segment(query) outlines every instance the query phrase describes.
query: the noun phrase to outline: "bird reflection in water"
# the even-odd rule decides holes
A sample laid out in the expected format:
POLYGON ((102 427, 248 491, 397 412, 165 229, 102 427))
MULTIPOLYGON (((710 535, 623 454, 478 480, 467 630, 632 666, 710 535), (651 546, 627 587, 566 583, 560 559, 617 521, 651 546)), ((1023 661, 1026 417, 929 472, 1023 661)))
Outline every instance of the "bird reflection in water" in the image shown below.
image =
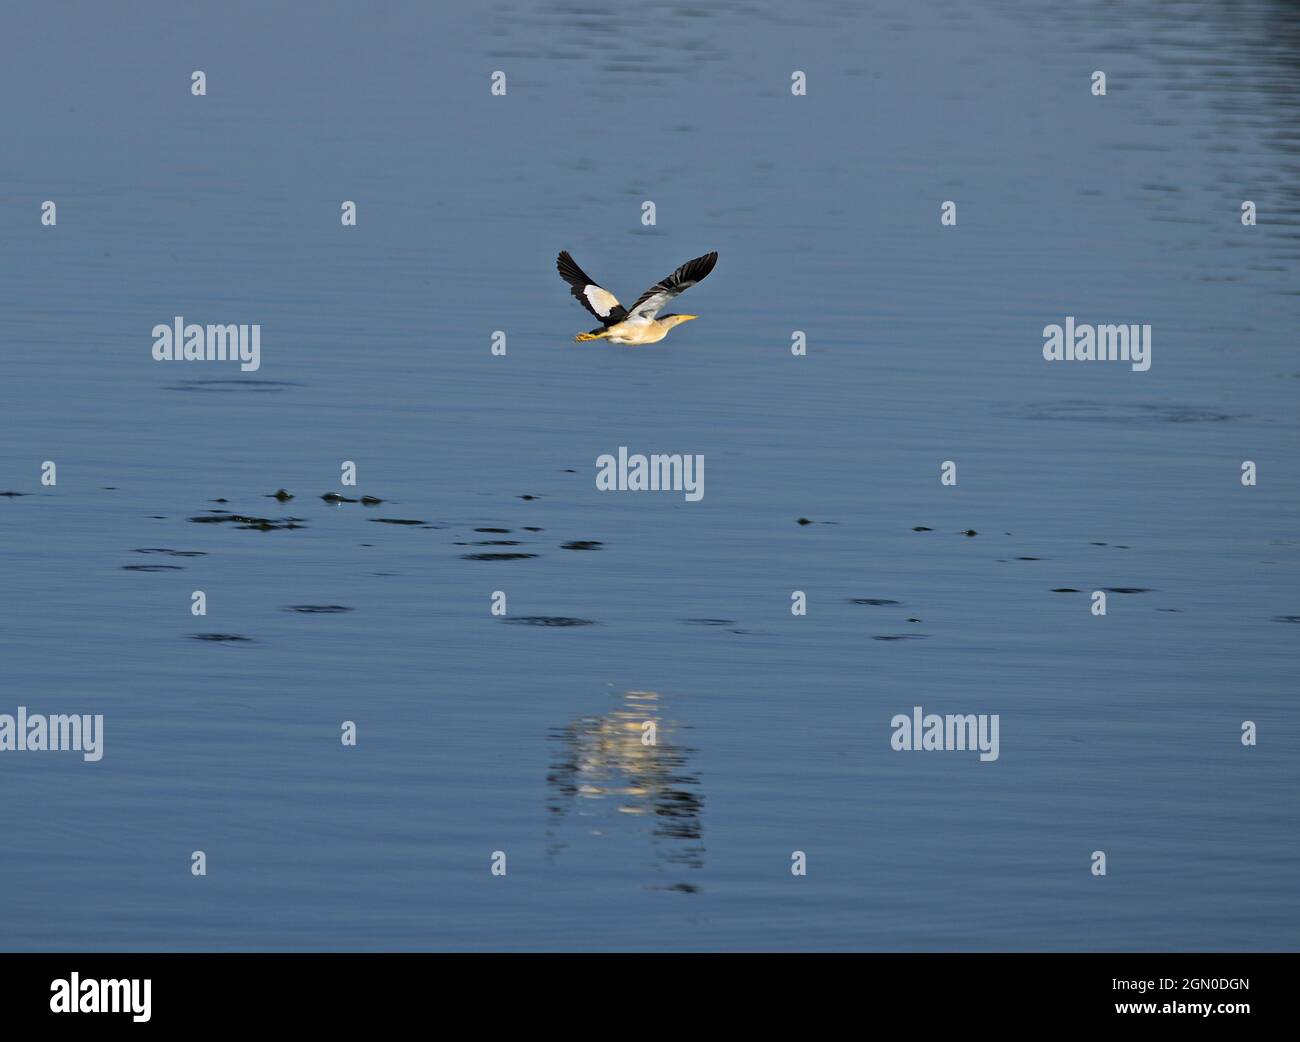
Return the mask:
POLYGON ((702 801, 699 778, 687 768, 694 750, 676 741, 677 724, 664 718, 661 696, 657 692, 626 691, 619 706, 603 716, 586 716, 551 731, 549 738, 559 746, 548 775, 550 824, 548 853, 553 859, 571 844, 561 838, 568 829, 592 839, 643 835, 654 850, 653 864, 658 874, 673 881, 648 887, 694 893, 700 887, 681 878, 703 867, 701 820, 702 801), (652 722, 654 742, 646 737, 652 722))

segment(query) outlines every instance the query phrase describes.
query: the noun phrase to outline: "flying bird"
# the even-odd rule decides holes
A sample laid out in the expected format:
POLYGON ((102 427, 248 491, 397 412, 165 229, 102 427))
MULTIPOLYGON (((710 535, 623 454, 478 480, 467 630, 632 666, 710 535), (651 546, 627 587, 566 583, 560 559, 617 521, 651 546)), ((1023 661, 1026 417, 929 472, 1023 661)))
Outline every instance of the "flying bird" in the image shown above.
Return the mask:
POLYGON ((557 271, 570 286, 573 296, 592 314, 602 322, 601 328, 576 335, 575 341, 580 342, 608 338, 611 343, 623 345, 645 345, 659 342, 677 325, 699 317, 691 314, 670 314, 659 316, 660 310, 671 300, 704 279, 714 268, 718 255, 716 251, 686 262, 671 274, 645 291, 629 309, 625 309, 613 294, 598 284, 579 268, 567 251, 560 251, 557 260, 557 271))

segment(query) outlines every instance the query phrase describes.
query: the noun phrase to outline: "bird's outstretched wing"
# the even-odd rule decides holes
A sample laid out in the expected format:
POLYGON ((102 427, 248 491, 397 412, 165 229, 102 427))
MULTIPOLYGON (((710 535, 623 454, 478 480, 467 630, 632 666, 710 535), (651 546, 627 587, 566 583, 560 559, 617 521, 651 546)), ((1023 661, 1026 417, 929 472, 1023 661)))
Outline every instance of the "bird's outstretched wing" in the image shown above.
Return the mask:
POLYGON ((557 258, 557 269, 559 273, 570 286, 573 296, 591 313, 607 327, 622 321, 627 317, 627 312, 613 294, 596 283, 579 268, 567 251, 561 251, 557 258))
POLYGON ((630 319, 652 320, 668 302, 705 278, 714 268, 718 255, 715 251, 687 262, 671 274, 643 293, 628 312, 630 319))

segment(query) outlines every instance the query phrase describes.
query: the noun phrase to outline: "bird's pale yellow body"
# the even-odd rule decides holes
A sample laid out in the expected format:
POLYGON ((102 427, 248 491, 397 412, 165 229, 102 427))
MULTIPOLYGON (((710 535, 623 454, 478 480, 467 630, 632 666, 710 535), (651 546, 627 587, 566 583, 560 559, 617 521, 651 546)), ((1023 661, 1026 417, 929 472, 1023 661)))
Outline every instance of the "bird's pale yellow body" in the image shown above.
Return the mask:
POLYGON ((602 339, 606 339, 615 344, 637 346, 653 344, 663 340, 676 325, 697 318, 698 316, 677 314, 647 321, 641 320, 629 320, 618 323, 599 333, 580 333, 574 339, 579 342, 602 339))

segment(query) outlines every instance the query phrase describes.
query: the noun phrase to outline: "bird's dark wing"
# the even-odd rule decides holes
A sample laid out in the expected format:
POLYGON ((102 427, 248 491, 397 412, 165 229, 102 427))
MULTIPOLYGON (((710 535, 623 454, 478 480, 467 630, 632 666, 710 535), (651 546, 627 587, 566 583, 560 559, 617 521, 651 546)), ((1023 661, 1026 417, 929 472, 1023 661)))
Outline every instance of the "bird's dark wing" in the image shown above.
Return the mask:
POLYGON ((714 268, 718 255, 716 251, 687 262, 641 295, 628 312, 629 318, 652 320, 669 301, 705 278, 714 268))
POLYGON ((612 293, 600 286, 580 269, 567 251, 561 251, 557 258, 557 269, 559 273, 570 286, 573 296, 591 313, 607 327, 622 321, 627 317, 627 312, 612 293))

